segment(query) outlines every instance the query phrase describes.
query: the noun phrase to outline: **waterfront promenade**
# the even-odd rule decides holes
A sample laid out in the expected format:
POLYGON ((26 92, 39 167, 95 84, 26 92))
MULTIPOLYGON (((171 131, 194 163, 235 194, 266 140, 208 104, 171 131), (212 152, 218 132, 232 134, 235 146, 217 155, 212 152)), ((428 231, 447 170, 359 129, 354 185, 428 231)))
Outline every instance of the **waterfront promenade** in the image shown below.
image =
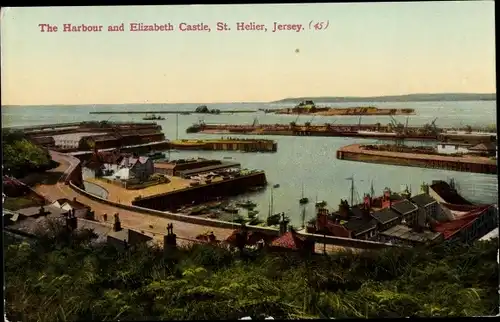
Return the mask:
MULTIPOLYGON (((174 226, 174 231, 180 239, 195 240, 196 236, 209 231, 213 231, 218 240, 223 240, 230 236, 233 231, 232 229, 219 228, 193 224, 159 217, 131 211, 109 205, 95 201, 73 190, 70 186, 65 184, 60 180, 54 184, 46 183, 39 184, 33 187, 34 190, 49 201, 54 201, 61 198, 71 199, 75 198, 80 202, 91 207, 95 214, 97 220, 102 221, 103 214, 108 214, 108 223, 112 223, 114 213, 119 213, 122 227, 157 235, 165 235, 167 224, 172 223, 174 226)), ((51 155, 54 160, 61 164, 58 167, 48 171, 56 173, 62 173, 63 177, 66 171, 73 166, 72 159, 63 154, 51 151, 51 155)))
MULTIPOLYGON (((33 190, 49 201, 54 201, 63 198, 70 199, 74 199, 90 207, 95 213, 96 220, 103 222, 103 214, 108 214, 108 221, 104 224, 112 225, 113 218, 113 214, 119 213, 122 227, 139 231, 153 237, 156 242, 162 242, 162 238, 166 233, 166 228, 168 224, 172 223, 180 245, 184 245, 193 242, 198 242, 196 236, 212 231, 218 240, 224 240, 232 234, 235 229, 229 228, 223 228, 208 226, 201 224, 190 223, 178 220, 169 219, 134 211, 128 210, 95 200, 82 193, 79 193, 66 184, 64 179, 78 166, 79 161, 75 158, 65 154, 53 151, 49 151, 53 160, 59 163, 58 167, 47 172, 44 177, 49 177, 52 173, 52 177, 57 176, 59 180, 52 180, 52 182, 40 178, 35 182, 42 182, 33 186, 33 190)), ((355 250, 354 248, 337 245, 332 241, 327 242, 326 249, 326 253, 335 253, 345 250, 355 250)), ((324 244, 317 242, 315 248, 317 253, 323 253, 324 244)))

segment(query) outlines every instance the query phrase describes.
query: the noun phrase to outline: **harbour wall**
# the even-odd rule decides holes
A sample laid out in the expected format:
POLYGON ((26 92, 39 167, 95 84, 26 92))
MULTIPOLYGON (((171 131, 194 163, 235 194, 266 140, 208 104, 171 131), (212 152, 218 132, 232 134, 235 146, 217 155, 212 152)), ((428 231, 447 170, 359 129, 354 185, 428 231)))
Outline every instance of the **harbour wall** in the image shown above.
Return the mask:
POLYGON ((171 141, 170 149, 189 150, 199 150, 234 151, 257 152, 277 152, 277 142, 270 140, 256 140, 252 139, 244 140, 221 139, 219 140, 181 140, 171 141))
POLYGON ((137 199, 132 202, 133 205, 152 209, 174 211, 180 207, 187 204, 193 204, 193 205, 215 200, 220 197, 234 196, 246 192, 249 187, 260 186, 268 184, 264 171, 255 173, 226 180, 178 190, 160 195, 137 199))
POLYGON ((489 174, 497 174, 497 167, 496 163, 490 163, 468 162, 451 158, 439 157, 435 155, 425 155, 419 154, 420 158, 408 156, 408 154, 400 154, 396 152, 391 153, 377 154, 376 151, 371 151, 367 153, 361 149, 357 151, 350 151, 345 147, 337 150, 337 159, 344 160, 391 165, 392 165, 448 170, 463 172, 467 172, 489 174), (423 158, 423 156, 428 156, 428 158, 423 158))

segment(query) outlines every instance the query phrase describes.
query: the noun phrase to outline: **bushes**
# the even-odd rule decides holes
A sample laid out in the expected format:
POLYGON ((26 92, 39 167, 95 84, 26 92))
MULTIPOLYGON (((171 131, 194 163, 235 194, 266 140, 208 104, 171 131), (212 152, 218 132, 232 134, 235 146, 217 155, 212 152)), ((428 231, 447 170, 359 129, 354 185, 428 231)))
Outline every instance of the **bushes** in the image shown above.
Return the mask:
POLYGON ((3 151, 3 163, 5 173, 18 177, 22 177, 30 172, 37 171, 43 171, 55 166, 51 161, 51 158, 48 151, 34 144, 26 139, 23 133, 19 131, 2 129, 3 151))
POLYGON ((91 245, 83 233, 67 238, 60 232, 32 245, 8 239, 5 258, 7 315, 10 320, 37 320, 41 321, 107 319, 135 320, 140 319, 233 319, 264 314, 283 319, 314 317, 349 317, 468 316, 497 314, 498 305, 497 283, 498 279, 498 266, 496 262, 497 240, 472 245, 440 246, 433 249, 390 249, 360 254, 345 253, 332 256, 319 256, 305 259, 294 253, 278 254, 255 253, 251 256, 242 257, 229 249, 206 245, 197 245, 164 255, 161 249, 143 246, 122 254, 107 245, 91 245))

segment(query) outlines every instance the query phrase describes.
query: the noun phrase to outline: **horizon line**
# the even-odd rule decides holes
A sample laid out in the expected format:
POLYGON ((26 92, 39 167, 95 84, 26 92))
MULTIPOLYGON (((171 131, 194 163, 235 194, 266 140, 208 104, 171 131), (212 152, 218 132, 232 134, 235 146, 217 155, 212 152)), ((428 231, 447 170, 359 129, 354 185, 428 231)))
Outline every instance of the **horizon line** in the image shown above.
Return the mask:
POLYGON ((484 92, 480 93, 474 92, 442 92, 438 93, 416 93, 396 94, 368 96, 330 96, 326 95, 318 96, 307 96, 287 97, 271 101, 251 101, 229 102, 225 102, 217 101, 208 103, 206 102, 201 103, 199 102, 177 103, 157 102, 142 102, 120 103, 94 103, 72 104, 21 104, 11 104, 1 105, 1 107, 24 107, 47 106, 93 106, 97 105, 101 106, 118 105, 194 105, 217 104, 266 104, 277 102, 284 100, 288 100, 304 98, 344 98, 367 99, 374 98, 395 97, 399 97, 421 95, 496 95, 496 92, 484 92))

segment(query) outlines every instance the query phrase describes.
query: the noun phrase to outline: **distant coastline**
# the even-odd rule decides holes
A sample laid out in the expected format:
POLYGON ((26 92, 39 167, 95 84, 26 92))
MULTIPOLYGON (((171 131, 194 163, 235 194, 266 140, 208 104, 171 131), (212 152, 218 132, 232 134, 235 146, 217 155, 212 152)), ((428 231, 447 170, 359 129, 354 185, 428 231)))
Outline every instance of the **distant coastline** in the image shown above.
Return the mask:
POLYGON ((290 98, 269 102, 230 102, 198 103, 135 103, 81 104, 61 104, 19 105, 2 105, 3 108, 23 107, 27 108, 32 107, 82 107, 98 109, 103 107, 122 106, 156 106, 161 107, 171 105, 180 105, 194 107, 202 105, 239 104, 264 104, 287 103, 298 103, 305 100, 311 100, 317 103, 351 103, 384 102, 428 102, 447 101, 451 102, 456 101, 496 101, 496 93, 438 93, 436 94, 418 94, 396 95, 384 96, 362 97, 334 96, 302 97, 290 98))
POLYGON ((416 94, 398 95, 384 96, 362 97, 344 97, 340 96, 336 97, 332 96, 314 97, 309 97, 287 98, 281 100, 270 102, 273 103, 297 103, 301 101, 308 100, 325 103, 339 103, 362 102, 419 102, 442 101, 492 101, 496 100, 496 93, 476 94, 478 93, 440 93, 436 94, 416 94))

